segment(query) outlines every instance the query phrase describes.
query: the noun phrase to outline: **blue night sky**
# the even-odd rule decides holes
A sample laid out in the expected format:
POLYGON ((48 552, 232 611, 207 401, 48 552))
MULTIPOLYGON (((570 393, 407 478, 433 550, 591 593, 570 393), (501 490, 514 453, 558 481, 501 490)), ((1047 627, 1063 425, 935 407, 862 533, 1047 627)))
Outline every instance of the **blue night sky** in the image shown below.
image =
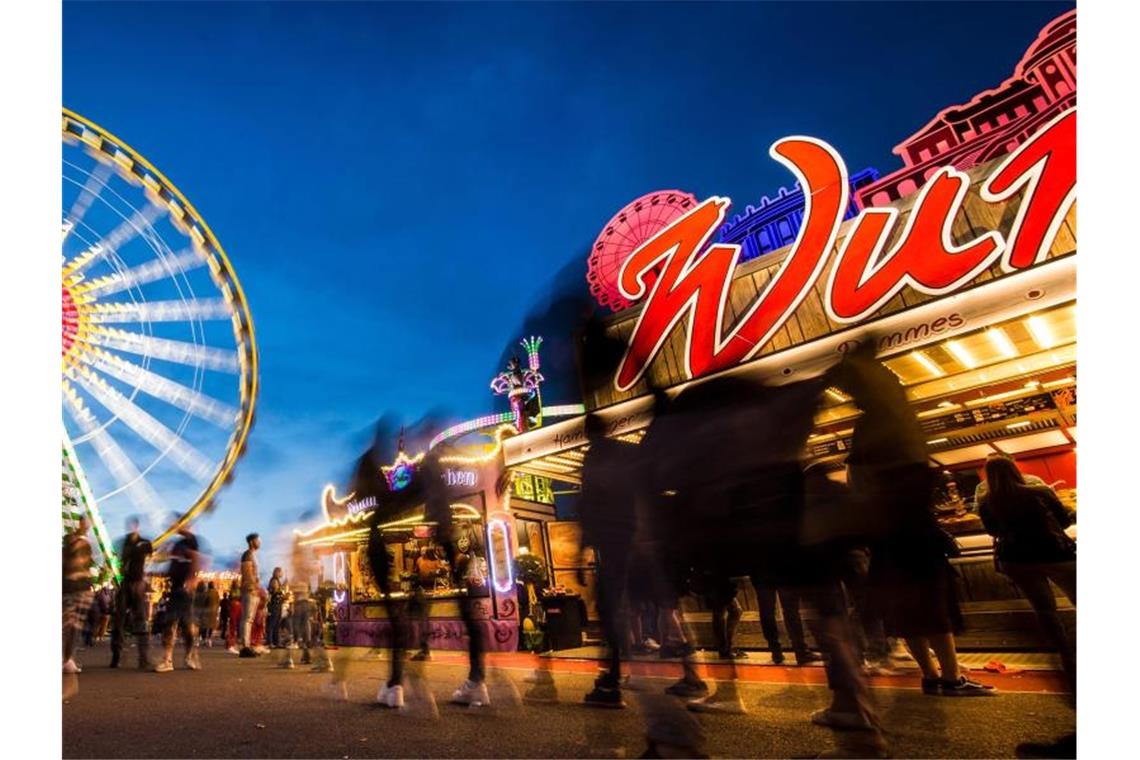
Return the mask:
POLYGON ((65 3, 63 15, 63 103, 128 141, 175 182, 205 217, 230 255, 250 303, 260 344, 262 393, 248 453, 201 531, 221 556, 230 556, 248 530, 261 530, 271 559, 286 550, 284 535, 306 511, 313 519, 321 485, 342 479, 384 412, 411 422, 432 409, 458 420, 506 407, 487 390, 503 350, 521 336, 523 321, 558 271, 573 263, 583 273, 585 254, 603 224, 624 204, 647 191, 669 188, 730 196, 740 209, 792 180, 767 154, 769 144, 788 133, 816 136, 836 146, 852 171, 872 165, 887 173, 901 164, 889 150, 943 108, 1001 83, 1043 26, 1073 3, 504 4, 270 3, 65 3))

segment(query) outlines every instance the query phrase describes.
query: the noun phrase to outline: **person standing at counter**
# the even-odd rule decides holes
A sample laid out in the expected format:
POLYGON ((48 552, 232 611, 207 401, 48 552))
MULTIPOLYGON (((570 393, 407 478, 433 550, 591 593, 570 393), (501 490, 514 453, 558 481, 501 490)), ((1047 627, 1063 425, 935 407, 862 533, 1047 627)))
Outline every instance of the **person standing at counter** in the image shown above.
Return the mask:
POLYGON ((1057 612, 1051 580, 1076 607, 1076 544, 1064 531, 1072 523, 1073 516, 1049 486, 1029 483, 1012 460, 1004 457, 992 457, 986 462, 985 470, 988 492, 978 504, 979 515, 987 532, 993 536, 996 567, 1015 583, 1033 607, 1043 632, 1060 653, 1065 671, 1075 695, 1076 686, 1076 644, 1067 634, 1057 612))

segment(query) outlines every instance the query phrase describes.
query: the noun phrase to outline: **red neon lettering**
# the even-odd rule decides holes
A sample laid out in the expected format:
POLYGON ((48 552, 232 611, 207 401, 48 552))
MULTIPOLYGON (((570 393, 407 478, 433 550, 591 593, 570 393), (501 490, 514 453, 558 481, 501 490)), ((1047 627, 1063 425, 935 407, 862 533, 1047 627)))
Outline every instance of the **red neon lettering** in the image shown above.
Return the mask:
MULTIPOLYGON (((791 137, 774 143, 769 153, 795 173, 806 193, 804 220, 797 240, 771 283, 723 340, 725 307, 740 246, 716 244, 701 252, 724 219, 730 200, 712 196, 639 247, 623 265, 618 284, 625 297, 635 301, 648 295, 615 380, 618 390, 628 390, 640 379, 676 324, 686 318, 686 373, 690 378, 727 368, 756 354, 796 309, 825 266, 847 203, 847 174, 843 162, 830 146, 813 138, 791 137)), ((1007 245, 994 230, 960 247, 953 244, 949 231, 969 186, 967 176, 946 166, 926 183, 898 243, 884 256, 880 255, 899 213, 894 209, 864 209, 841 249, 826 290, 825 307, 834 321, 851 322, 870 316, 906 285, 934 296, 949 293, 969 282, 1001 256, 1006 271, 1027 268, 1043 259, 1075 196, 1075 112, 1074 108, 1053 120, 1002 162, 980 190, 986 202, 1000 202, 1025 189, 1007 245)))
POLYGON ((1044 259, 1069 208, 1075 199, 1076 187, 1076 110, 1069 109, 1036 133, 1001 164, 982 187, 980 196, 988 202, 1000 202, 1010 197, 1027 185, 1026 195, 1022 200, 1013 226, 1009 234, 1010 241, 1003 259, 1003 268, 1010 272, 1030 267, 1044 259))
POLYGON ((812 138, 795 137, 782 139, 772 146, 771 155, 795 172, 806 192, 805 218, 799 236, 778 274, 726 340, 722 341, 724 309, 740 246, 714 244, 694 263, 695 256, 723 221, 729 200, 717 197, 710 198, 637 249, 623 266, 618 283, 624 297, 634 300, 644 296, 650 271, 664 258, 665 263, 640 316, 615 382, 622 391, 635 385, 676 323, 688 314, 686 360, 688 376, 698 376, 737 364, 759 350, 797 307, 823 267, 847 202, 847 178, 844 165, 831 147, 812 138))
POLYGON ((1001 234, 991 232, 962 247, 954 246, 951 237, 951 226, 968 188, 968 176, 947 167, 938 171, 924 187, 899 241, 883 261, 877 261, 886 239, 899 214, 895 209, 869 209, 862 214, 844 244, 830 278, 825 305, 835 321, 850 322, 859 321, 880 308, 906 285, 929 294, 945 293, 971 280, 992 263, 1002 246, 1001 234))

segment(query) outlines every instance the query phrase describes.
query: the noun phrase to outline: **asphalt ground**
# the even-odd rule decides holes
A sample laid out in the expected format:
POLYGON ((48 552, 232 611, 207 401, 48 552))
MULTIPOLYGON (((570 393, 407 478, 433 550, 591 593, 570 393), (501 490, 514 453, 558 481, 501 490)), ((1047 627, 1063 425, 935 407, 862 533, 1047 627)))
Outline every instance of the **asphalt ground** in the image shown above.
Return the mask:
MULTIPOLYGON (((491 655, 488 659, 492 708, 469 708, 448 704, 451 693, 467 674, 461 653, 437 652, 430 663, 413 666, 438 702, 438 719, 419 707, 404 715, 375 705, 376 693, 388 673, 388 662, 366 649, 344 649, 334 653, 347 669, 348 702, 335 700, 324 689, 332 677, 300 666, 292 671, 277 667, 281 651, 252 660, 240 659, 217 648, 201 650, 202 670, 159 674, 134 670, 134 652, 128 649, 125 669, 111 670, 105 644, 79 653, 83 674, 64 677, 64 692, 79 689, 63 703, 63 756, 67 758, 112 757, 298 757, 341 758, 396 757, 636 757, 645 750, 645 712, 675 702, 660 693, 680 673, 677 663, 638 664, 624 710, 591 709, 579 703, 592 684, 596 662, 535 657, 529 654, 491 655), (511 694, 524 693, 530 686, 522 680, 540 663, 552 670, 560 702, 540 705, 513 702, 511 694)), ((918 688, 917 675, 874 679, 874 691, 893 757, 1013 757, 1018 742, 1050 740, 1075 730, 1075 716, 1055 674, 976 675, 1002 690, 997 697, 961 699, 924 696, 918 688)), ((740 690, 749 713, 741 716, 703 715, 694 717, 704 731, 706 752, 717 757, 813 757, 838 745, 859 754, 844 736, 810 724, 809 713, 828 704, 829 696, 819 669, 754 665, 741 668, 740 690)), ((704 665, 706 677, 724 675, 713 666, 704 665)), ((174 662, 181 666, 180 648, 174 662)))

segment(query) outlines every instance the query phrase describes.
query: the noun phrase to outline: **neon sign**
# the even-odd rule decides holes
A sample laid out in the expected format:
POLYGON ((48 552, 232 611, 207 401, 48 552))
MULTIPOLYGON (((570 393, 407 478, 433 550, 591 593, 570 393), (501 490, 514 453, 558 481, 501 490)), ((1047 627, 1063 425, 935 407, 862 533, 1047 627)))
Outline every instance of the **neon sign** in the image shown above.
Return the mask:
POLYGON ((488 550, 494 588, 501 593, 509 592, 514 586, 511 563, 510 550, 509 530, 505 521, 501 519, 493 519, 488 522, 487 530, 488 536, 488 550))
MULTIPOLYGON (((776 141, 769 154, 793 173, 805 191, 804 221, 793 246, 768 286, 725 334, 726 304, 741 248, 736 244, 709 243, 723 224, 731 200, 716 195, 706 199, 639 246, 622 265, 618 284, 623 298, 644 303, 613 384, 622 392, 638 383, 678 322, 685 329, 684 372, 691 378, 724 369, 756 356, 794 312, 825 270, 848 204, 849 186, 845 164, 832 146, 814 138, 795 136, 776 141)), ((969 187, 968 175, 946 166, 930 175, 895 243, 885 250, 898 222, 899 212, 893 208, 866 208, 855 218, 827 279, 823 301, 828 318, 843 325, 864 321, 905 288, 936 297, 955 292, 997 262, 1007 274, 1030 268, 1042 261, 1075 199, 1076 171, 1075 152, 1076 108, 1061 113, 1003 160, 982 184, 981 197, 987 203, 1003 202, 1022 192, 1015 219, 1007 237, 995 230, 958 245, 951 239, 951 227, 969 187)))

